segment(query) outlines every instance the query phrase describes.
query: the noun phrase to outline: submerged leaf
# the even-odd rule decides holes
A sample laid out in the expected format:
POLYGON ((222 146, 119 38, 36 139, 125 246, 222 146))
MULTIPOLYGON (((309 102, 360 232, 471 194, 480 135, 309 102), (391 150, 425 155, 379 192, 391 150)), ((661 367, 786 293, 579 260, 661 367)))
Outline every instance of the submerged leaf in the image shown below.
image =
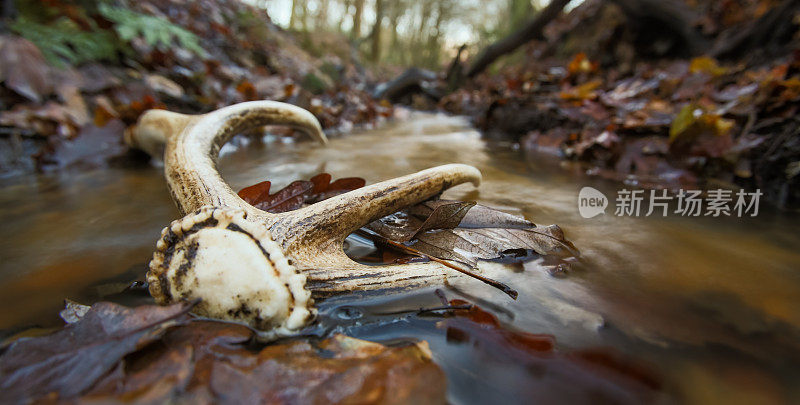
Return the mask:
POLYGON ((42 337, 19 340, 11 345, 0 358, 0 387, 6 400, 13 402, 30 402, 47 395, 55 394, 60 399, 72 398, 91 387, 124 357, 158 338, 169 328, 187 320, 186 315, 194 304, 182 303, 166 306, 144 306, 132 309, 111 303, 103 302, 93 305, 79 321, 68 325, 58 332, 42 337))
POLYGON ((157 345, 151 345, 127 359, 125 367, 119 366, 81 399, 103 402, 122 398, 148 403, 185 402, 234 403, 386 403, 443 403, 446 385, 443 373, 431 360, 426 343, 392 347, 339 335, 335 335, 314 345, 301 340, 264 346, 255 343, 253 331, 241 325, 211 321, 198 320, 169 331, 157 345))
POLYGON ((538 226, 520 217, 470 202, 443 200, 431 200, 420 204, 370 223, 367 228, 385 238, 395 242, 399 242, 420 252, 435 258, 460 262, 475 268, 478 260, 490 260, 499 258, 510 251, 521 250, 530 250, 540 255, 548 255, 555 254, 561 256, 578 255, 577 251, 573 245, 565 239, 562 230, 555 225, 544 227, 538 226))

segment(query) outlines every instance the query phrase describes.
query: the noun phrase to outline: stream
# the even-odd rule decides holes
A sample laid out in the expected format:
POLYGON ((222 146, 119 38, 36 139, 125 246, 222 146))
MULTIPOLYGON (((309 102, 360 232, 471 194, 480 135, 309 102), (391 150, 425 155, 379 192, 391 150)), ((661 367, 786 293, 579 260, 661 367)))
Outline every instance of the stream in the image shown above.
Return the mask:
MULTIPOLYGON (((508 145, 487 142, 462 118, 411 112, 408 118, 379 128, 333 139, 327 147, 269 137, 261 143, 238 138, 222 150, 219 169, 235 191, 269 178, 275 189, 325 171, 337 178, 355 176, 372 183, 446 163, 466 163, 480 168, 484 179, 479 188, 464 184, 446 192, 444 198, 468 200, 524 216, 539 225, 558 224, 583 255, 564 273, 552 275, 540 261, 511 265, 481 262, 481 271, 519 290, 518 300, 472 279, 441 289, 445 296, 474 302, 513 329, 553 337, 557 351, 525 365, 512 364, 453 337, 434 318, 415 311, 442 305, 432 289, 378 297, 340 296, 323 302, 317 331, 336 331, 390 345, 423 339, 448 377, 448 396, 452 403, 611 402, 751 403, 799 403, 800 391, 800 219, 796 214, 776 212, 763 202, 757 217, 616 216, 612 206, 604 214, 587 220, 579 215, 576 201, 581 187, 592 186, 612 199, 624 185, 586 176, 582 168, 541 155, 528 155, 508 145), (603 370, 589 370, 571 358, 588 350, 635 364, 647 376, 645 385, 656 394, 632 397, 626 383, 603 370)), ((169 197, 160 167, 152 165, 22 176, 0 180, 0 258, 0 325, 5 337, 32 327, 48 328, 59 325, 58 312, 66 298, 87 304, 109 296, 130 304, 149 301, 143 294, 116 294, 132 281, 141 280, 161 229, 180 216, 169 197)))

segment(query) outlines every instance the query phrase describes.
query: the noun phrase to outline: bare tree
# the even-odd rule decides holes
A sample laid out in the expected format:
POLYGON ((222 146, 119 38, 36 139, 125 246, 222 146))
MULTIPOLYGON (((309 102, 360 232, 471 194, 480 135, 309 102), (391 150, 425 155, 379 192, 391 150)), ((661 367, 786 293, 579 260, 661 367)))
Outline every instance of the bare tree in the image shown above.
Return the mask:
POLYGON ((375 11, 376 19, 372 31, 370 35, 371 39, 371 52, 370 57, 373 62, 377 62, 380 58, 381 48, 381 38, 382 22, 384 18, 384 4, 383 0, 375 0, 375 11))
POLYGON ((354 39, 360 38, 361 34, 362 17, 365 0, 355 0, 355 11, 353 17, 353 24, 351 32, 351 38, 354 39))
POLYGON ((290 13, 289 28, 290 30, 294 30, 296 28, 297 20, 297 9, 298 7, 297 0, 292 0, 290 13))
POLYGON ((325 30, 328 28, 328 24, 329 4, 329 0, 318 0, 318 7, 315 20, 316 30, 325 30))
POLYGON ((558 16, 570 0, 553 0, 550 4, 534 17, 517 30, 486 48, 471 65, 467 73, 467 77, 473 77, 480 73, 487 67, 500 57, 515 50, 515 49, 531 40, 541 36, 543 28, 552 20, 558 16))

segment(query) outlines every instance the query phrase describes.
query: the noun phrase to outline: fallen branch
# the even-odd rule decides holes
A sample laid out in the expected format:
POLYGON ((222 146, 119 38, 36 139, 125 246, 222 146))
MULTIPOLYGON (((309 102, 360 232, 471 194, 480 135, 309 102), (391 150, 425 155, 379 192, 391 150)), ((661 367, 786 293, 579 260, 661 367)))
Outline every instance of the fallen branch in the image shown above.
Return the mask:
POLYGON ((521 28, 504 38, 487 47, 472 64, 467 72, 467 77, 472 78, 479 74, 500 57, 514 51, 520 46, 534 39, 541 37, 542 31, 545 26, 559 15, 564 7, 571 1, 569 0, 554 0, 538 14, 521 28))

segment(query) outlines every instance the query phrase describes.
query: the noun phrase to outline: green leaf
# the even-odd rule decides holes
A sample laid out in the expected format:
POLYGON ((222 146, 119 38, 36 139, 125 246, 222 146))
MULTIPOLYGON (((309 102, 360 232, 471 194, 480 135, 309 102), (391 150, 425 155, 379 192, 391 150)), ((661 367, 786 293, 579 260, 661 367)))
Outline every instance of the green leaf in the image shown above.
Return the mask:
POLYGON ((65 62, 72 64, 78 64, 90 61, 115 59, 121 45, 111 32, 100 30, 86 31, 82 30, 72 21, 65 16, 48 25, 36 23, 21 16, 10 25, 11 29, 35 44, 50 63, 56 66, 64 66, 65 62))
POLYGON ((128 42, 138 37, 142 37, 148 45, 158 48, 166 49, 174 46, 176 41, 179 46, 201 56, 205 56, 206 52, 200 47, 198 37, 191 32, 161 17, 146 15, 123 8, 110 6, 106 4, 100 4, 97 9, 103 17, 113 22, 115 31, 121 40, 128 42))

